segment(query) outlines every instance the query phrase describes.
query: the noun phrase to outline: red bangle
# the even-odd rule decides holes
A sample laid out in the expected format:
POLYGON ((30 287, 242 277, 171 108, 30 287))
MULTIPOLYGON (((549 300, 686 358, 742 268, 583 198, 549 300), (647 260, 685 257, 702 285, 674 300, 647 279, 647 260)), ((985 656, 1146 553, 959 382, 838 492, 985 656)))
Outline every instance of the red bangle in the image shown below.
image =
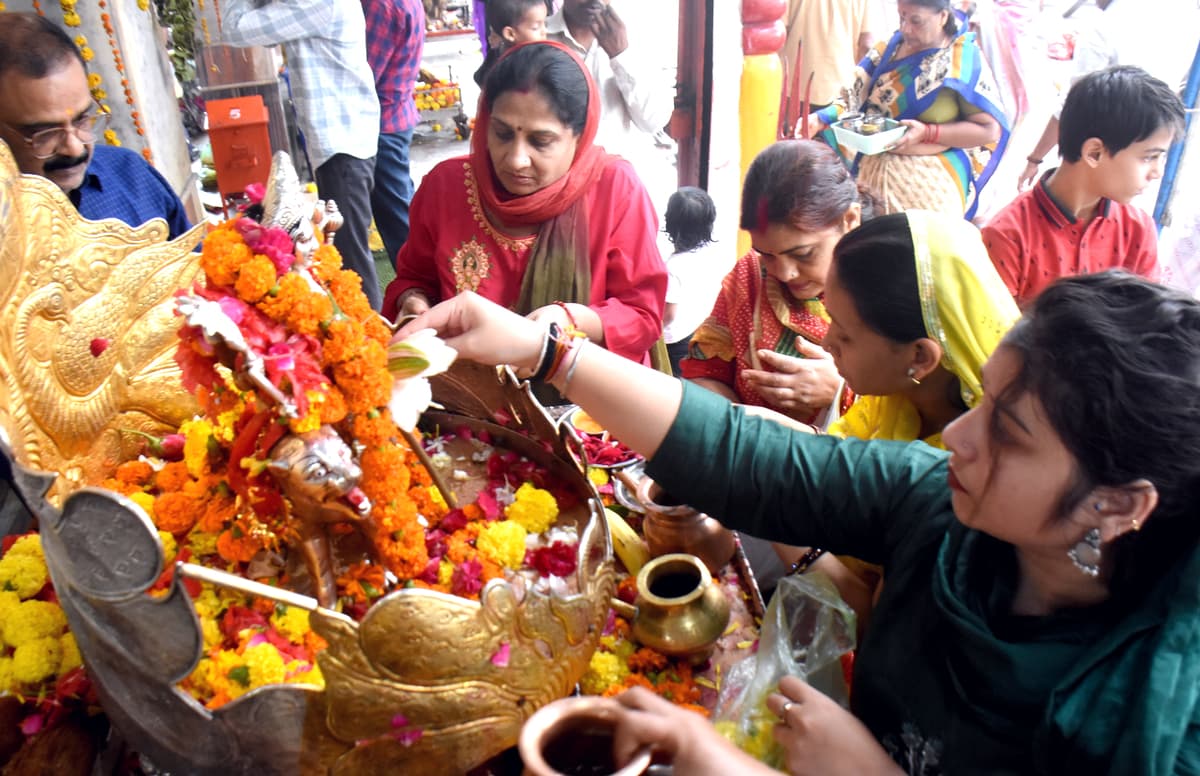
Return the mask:
POLYGON ((576 319, 565 302, 561 301, 555 301, 554 304, 562 308, 568 319, 570 330, 568 334, 578 330, 576 319))
POLYGON ((933 143, 938 143, 940 136, 940 126, 937 124, 926 124, 928 142, 933 143))

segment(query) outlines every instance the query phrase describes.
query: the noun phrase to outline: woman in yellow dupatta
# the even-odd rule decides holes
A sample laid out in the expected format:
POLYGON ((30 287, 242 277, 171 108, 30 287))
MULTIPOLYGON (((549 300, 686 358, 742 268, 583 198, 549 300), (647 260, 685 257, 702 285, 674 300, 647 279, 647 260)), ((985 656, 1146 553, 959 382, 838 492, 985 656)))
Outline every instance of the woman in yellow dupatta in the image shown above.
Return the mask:
POLYGON ((988 257, 977 228, 959 219, 922 210, 879 217, 839 241, 826 289, 826 308, 832 319, 824 344, 850 387, 861 397, 846 415, 830 428, 830 434, 868 439, 917 440, 942 448, 941 432, 945 425, 976 404, 982 394, 980 373, 983 364, 1020 313, 988 257))
MULTIPOLYGON (((977 228, 966 221, 940 213, 911 211, 880 216, 845 235, 837 244, 825 287, 825 306, 831 320, 824 342, 847 386, 859 396, 854 406, 827 430, 833 436, 902 441, 919 440, 941 449, 942 428, 980 401, 982 366, 1021 313, 989 259, 977 228)), ((860 630, 866 625, 881 578, 879 569, 849 557, 834 558, 813 549, 776 544, 777 554, 797 572, 811 567, 828 575, 859 617, 860 630)))

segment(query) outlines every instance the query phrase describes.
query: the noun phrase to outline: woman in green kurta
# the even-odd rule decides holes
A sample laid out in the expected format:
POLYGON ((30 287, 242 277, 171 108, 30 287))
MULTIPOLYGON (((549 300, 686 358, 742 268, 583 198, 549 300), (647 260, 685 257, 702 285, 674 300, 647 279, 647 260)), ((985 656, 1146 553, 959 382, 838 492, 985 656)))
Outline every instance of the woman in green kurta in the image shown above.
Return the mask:
MULTIPOLYGON (((732 406, 718 396, 639 367, 578 340, 551 342, 545 329, 469 294, 444 302, 399 333, 432 325, 465 357, 537 372, 542 360, 555 359, 548 381, 649 459, 649 475, 730 526, 770 539, 825 547, 882 564, 888 579, 856 661, 851 713, 790 676, 769 700, 791 773, 1200 773, 1200 519, 1200 302, 1122 272, 1063 279, 1043 293, 983 368, 983 400, 942 434, 949 454, 922 445, 798 434, 732 406)), ((618 760, 649 743, 674 761, 677 771, 690 774, 761 773, 767 769, 718 736, 706 720, 632 690, 620 697, 627 709, 618 734, 618 760)))

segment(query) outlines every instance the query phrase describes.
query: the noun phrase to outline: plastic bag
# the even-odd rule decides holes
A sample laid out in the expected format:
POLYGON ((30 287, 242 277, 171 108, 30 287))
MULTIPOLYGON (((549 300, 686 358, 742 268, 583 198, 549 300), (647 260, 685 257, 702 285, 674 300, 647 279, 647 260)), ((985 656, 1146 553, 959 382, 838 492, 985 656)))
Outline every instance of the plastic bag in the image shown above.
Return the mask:
POLYGON ((783 767, 783 749, 773 740, 772 729, 780 719, 766 707, 766 698, 778 689, 779 680, 786 675, 796 676, 840 703, 844 707, 848 706, 849 690, 842 668, 842 656, 855 648, 856 619, 854 612, 840 597, 831 581, 823 574, 814 573, 782 578, 766 610, 756 653, 733 666, 723 679, 713 720, 719 731, 743 750, 770 766, 783 767))

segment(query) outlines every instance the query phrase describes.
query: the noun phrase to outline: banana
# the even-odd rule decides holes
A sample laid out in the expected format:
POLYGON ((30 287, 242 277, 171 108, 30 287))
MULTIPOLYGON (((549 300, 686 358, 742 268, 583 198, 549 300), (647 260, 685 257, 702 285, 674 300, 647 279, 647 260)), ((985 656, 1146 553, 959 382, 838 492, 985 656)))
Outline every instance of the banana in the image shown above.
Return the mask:
POLYGON ((608 524, 614 550, 630 575, 636 576, 644 565, 651 559, 649 551, 645 542, 627 522, 617 513, 606 507, 604 511, 608 524))

